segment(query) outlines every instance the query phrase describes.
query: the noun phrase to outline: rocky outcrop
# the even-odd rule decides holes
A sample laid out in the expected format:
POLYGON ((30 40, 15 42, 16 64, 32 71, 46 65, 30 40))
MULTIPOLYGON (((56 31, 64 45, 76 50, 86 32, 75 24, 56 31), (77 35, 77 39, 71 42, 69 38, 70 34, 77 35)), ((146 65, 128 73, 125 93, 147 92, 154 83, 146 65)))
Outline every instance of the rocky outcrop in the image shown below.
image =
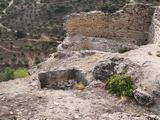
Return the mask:
POLYGON ((140 90, 139 91, 138 89, 134 91, 134 97, 139 104, 148 106, 153 104, 154 102, 154 100, 153 96, 144 91, 140 90))
POLYGON ((104 81, 105 80, 111 75, 116 74, 127 74, 127 73, 132 75, 134 72, 134 75, 137 70, 137 72, 140 71, 140 66, 139 66, 128 59, 127 59, 120 57, 112 57, 98 63, 95 67, 93 71, 93 75, 95 78, 96 79, 104 81))
POLYGON ((110 57, 105 58, 96 64, 93 70, 93 75, 96 79, 104 81, 110 74, 125 73, 131 75, 132 79, 137 87, 138 88, 142 90, 140 91, 145 91, 146 94, 143 94, 143 92, 140 92, 140 94, 136 92, 135 95, 136 102, 142 105, 149 106, 155 103, 155 105, 153 105, 151 109, 156 113, 159 114, 160 106, 159 105, 160 101, 159 96, 160 90, 159 88, 160 84, 159 77, 160 73, 159 70, 160 66, 159 57, 156 56, 158 49, 159 51, 159 46, 155 45, 146 45, 148 46, 144 46, 139 49, 131 51, 122 55, 117 55, 110 57), (148 53, 150 52, 153 54, 152 55, 148 53), (139 97, 137 97, 137 93, 139 97))
MULTIPOLYGON (((21 80, 11 81, 4 83, 0 83, 0 106, 8 106, 13 111, 14 115, 19 119, 24 119, 24 118, 33 120, 40 119, 60 119, 69 120, 67 119, 87 120, 91 119, 92 120, 133 120, 159 120, 158 116, 149 116, 145 114, 154 114, 160 115, 160 100, 158 96, 158 91, 160 91, 158 82, 160 73, 159 69, 160 67, 160 58, 156 56, 156 52, 160 49, 160 47, 155 45, 146 45, 138 49, 130 51, 124 54, 113 53, 96 51, 64 51, 55 53, 48 59, 44 63, 39 64, 30 77, 25 80, 21 80), (132 100, 121 102, 120 99, 115 96, 108 93, 104 88, 104 84, 98 80, 98 82, 94 79, 93 75, 94 67, 102 63, 113 66, 113 71, 122 72, 120 71, 130 73, 138 79, 133 79, 137 87, 144 91, 148 94, 153 96, 155 101, 155 105, 147 107, 143 107, 137 104, 132 100), (80 71, 76 74, 81 75, 90 83, 83 91, 75 90, 58 90, 61 89, 70 89, 65 86, 69 84, 64 84, 64 87, 59 86, 54 89, 51 85, 55 86, 54 82, 58 83, 62 83, 63 79, 65 82, 70 80, 68 73, 74 73, 71 72, 73 68, 80 71), (32 84, 39 80, 37 80, 38 74, 40 77, 43 72, 44 77, 40 78, 42 82, 47 81, 47 86, 44 85, 44 88, 50 87, 51 89, 35 89, 36 84, 32 84), (29 98, 33 98, 33 96, 37 96, 35 100, 26 99, 29 98), (157 97, 152 95, 153 90, 157 97), (44 99, 46 101, 40 101, 40 99, 44 99), (32 112, 31 116, 28 112, 32 112), (148 54, 149 51, 153 54, 148 54)), ((9 109, 2 111, 0 108, 0 116, 2 112, 2 116, 11 111, 9 109)), ((80 81, 83 77, 79 77, 76 75, 80 81)))
POLYGON ((115 112, 117 113, 110 114, 106 114, 102 115, 101 120, 160 120, 160 118, 158 116, 146 115, 140 116, 136 114, 132 113, 127 113, 119 112, 115 112))
POLYGON ((90 37, 83 36, 82 34, 76 34, 72 36, 67 36, 63 42, 58 46, 57 50, 60 51, 72 51, 89 50, 95 50, 107 52, 120 52, 127 51, 138 48, 138 47, 139 46, 128 43, 120 41, 116 41, 109 39, 104 38, 90 37))
MULTIPOLYGON (((54 58, 47 60, 39 66, 43 69, 50 68, 47 73, 39 74, 39 78, 42 84, 44 80, 47 81, 47 84, 44 82, 44 86, 48 88, 54 88, 54 84, 58 81, 65 86, 61 88, 66 88, 66 83, 61 83, 61 81, 77 80, 74 72, 72 71, 64 75, 64 74, 59 71, 62 68, 66 70, 69 68, 76 68, 76 70, 81 70, 81 75, 78 71, 78 75, 83 76, 81 80, 87 81, 88 88, 93 87, 92 83, 96 80, 105 80, 109 76, 113 74, 118 74, 122 73, 130 75, 135 85, 138 89, 134 93, 134 97, 138 104, 149 107, 149 110, 153 111, 154 113, 159 114, 159 107, 160 99, 159 100, 160 71, 159 73, 160 65, 159 58, 157 54, 160 48, 155 44, 137 47, 140 45, 143 45, 149 43, 156 43, 155 40, 151 40, 150 38, 157 39, 158 41, 158 33, 154 33, 153 28, 155 28, 154 19, 156 15, 157 9, 153 17, 153 22, 151 26, 151 24, 154 8, 147 5, 137 4, 128 4, 124 9, 110 15, 100 12, 92 12, 86 13, 72 14, 68 19, 64 25, 67 32, 67 36, 63 42, 57 48, 58 52, 54 54, 54 58), (122 50, 132 50, 123 54, 115 53, 110 52, 119 52, 122 50), (58 72, 59 76, 70 76, 65 78, 57 77, 53 77, 56 72, 58 72), (40 78, 40 76, 44 74, 45 77, 40 78), (152 32, 148 33, 150 29, 152 32), (152 34, 155 37, 151 37, 152 34)), ((154 119, 156 118, 143 116, 129 116, 125 114, 118 116, 117 113, 114 118, 110 113, 111 119, 118 119, 122 118, 127 120, 132 119, 143 120, 154 119)), ((60 89, 59 85, 55 85, 60 89)), ((138 105, 135 102, 134 105, 138 105)))

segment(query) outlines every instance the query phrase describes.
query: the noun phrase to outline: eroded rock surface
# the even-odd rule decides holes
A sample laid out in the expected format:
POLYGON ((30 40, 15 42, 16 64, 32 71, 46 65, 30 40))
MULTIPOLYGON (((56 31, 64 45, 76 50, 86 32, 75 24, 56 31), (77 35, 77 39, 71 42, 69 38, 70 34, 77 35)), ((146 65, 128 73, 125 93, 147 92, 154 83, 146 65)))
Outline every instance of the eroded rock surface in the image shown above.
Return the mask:
POLYGON ((138 46, 127 42, 121 41, 117 41, 110 39, 105 38, 91 37, 87 37, 79 33, 72 36, 71 34, 71 36, 67 36, 63 42, 58 46, 57 50, 60 51, 72 51, 89 50, 95 50, 107 52, 120 52, 127 51, 138 48, 138 46))
POLYGON ((93 75, 95 78, 96 79, 104 81, 105 80, 111 75, 116 74, 136 74, 134 73, 140 71, 140 66, 139 66, 128 59, 125 59, 122 57, 115 56, 115 57, 110 58, 103 61, 100 61, 95 67, 93 73, 93 75))
POLYGON ((137 101, 139 104, 144 105, 148 105, 146 106, 153 104, 154 103, 154 99, 153 96, 144 91, 139 90, 135 90, 134 93, 134 97, 137 101))
POLYGON ((150 115, 147 116, 143 115, 145 116, 140 116, 136 114, 131 113, 133 114, 131 114, 127 113, 115 112, 117 113, 110 114, 106 114, 102 115, 102 119, 100 120, 160 120, 160 118, 156 116, 148 116, 150 115))

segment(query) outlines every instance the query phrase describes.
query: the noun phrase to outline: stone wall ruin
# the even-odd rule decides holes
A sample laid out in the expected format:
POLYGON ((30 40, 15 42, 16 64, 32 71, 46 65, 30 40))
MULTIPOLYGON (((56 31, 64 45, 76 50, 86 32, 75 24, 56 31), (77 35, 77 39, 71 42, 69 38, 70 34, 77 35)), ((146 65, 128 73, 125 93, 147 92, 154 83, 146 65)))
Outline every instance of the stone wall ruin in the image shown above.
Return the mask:
POLYGON ((77 33, 79 33, 85 36, 90 37, 97 37, 110 39, 118 41, 126 42, 137 45, 142 45, 147 43, 148 37, 149 28, 151 24, 153 12, 154 12, 154 8, 151 7, 147 5, 137 4, 127 4, 123 9, 116 12, 112 14, 106 14, 102 12, 96 11, 94 11, 87 13, 73 14, 69 16, 68 16, 66 21, 64 24, 65 29, 69 35, 73 35, 77 33))
POLYGON ((72 69, 56 70, 50 71, 39 73, 38 77, 39 77, 40 82, 41 86, 41 88, 58 89, 60 89, 64 90, 73 88, 74 85, 81 82, 82 83, 84 84, 82 85, 86 85, 88 84, 86 78, 85 79, 85 74, 81 73, 83 72, 79 70, 72 68, 74 69, 70 68, 72 69))

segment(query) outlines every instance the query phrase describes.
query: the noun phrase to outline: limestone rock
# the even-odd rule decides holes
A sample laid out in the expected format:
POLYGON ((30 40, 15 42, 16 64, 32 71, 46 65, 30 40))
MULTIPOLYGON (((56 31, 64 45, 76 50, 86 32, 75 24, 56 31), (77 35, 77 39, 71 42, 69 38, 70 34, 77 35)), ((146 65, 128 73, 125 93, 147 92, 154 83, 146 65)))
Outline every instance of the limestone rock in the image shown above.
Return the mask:
POLYGON ((135 113, 128 113, 120 112, 116 112, 112 114, 103 114, 100 119, 101 120, 160 120, 160 118, 158 116, 152 115, 142 115, 142 116, 135 113))
POLYGON ((149 105, 153 104, 154 103, 154 99, 153 96, 144 91, 138 90, 139 89, 135 90, 134 95, 134 97, 139 104, 148 106, 149 105))
POLYGON ((160 117, 155 115, 148 115, 147 118, 149 120, 160 120, 160 117))
POLYGON ((99 63, 97 64, 99 65, 96 65, 93 72, 93 77, 94 75, 95 79, 104 81, 107 77, 110 77, 108 76, 114 73, 114 69, 115 65, 112 61, 104 61, 99 63))
MULTIPOLYGON (((93 72, 93 77, 94 75, 95 79, 102 80, 102 81, 106 79, 108 77, 113 74, 118 74, 123 73, 128 74, 126 73, 130 74, 134 74, 136 71, 139 67, 138 65, 127 59, 120 57, 114 56, 116 57, 106 59, 106 60, 100 62, 95 66, 93 72)), ((136 76, 134 75, 132 76, 134 77, 136 76)), ((137 78, 133 78, 135 79, 137 78)))
POLYGON ((107 52, 120 52, 127 51, 138 48, 138 46, 131 43, 126 42, 122 41, 116 41, 111 39, 96 37, 87 37, 81 34, 77 33, 77 34, 69 36, 68 35, 65 39, 57 48, 58 51, 72 51, 89 50, 95 50, 107 52))

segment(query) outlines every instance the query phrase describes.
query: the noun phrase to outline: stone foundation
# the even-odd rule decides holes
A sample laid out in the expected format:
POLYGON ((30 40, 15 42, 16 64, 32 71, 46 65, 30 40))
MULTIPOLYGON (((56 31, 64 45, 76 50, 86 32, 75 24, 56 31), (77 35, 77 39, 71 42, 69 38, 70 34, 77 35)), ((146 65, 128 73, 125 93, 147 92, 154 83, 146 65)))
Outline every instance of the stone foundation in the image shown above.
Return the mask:
POLYGON ((87 85, 87 79, 86 81, 85 76, 80 70, 72 69, 67 69, 63 70, 59 70, 51 71, 40 73, 38 74, 41 85, 41 88, 57 89, 62 89, 64 90, 73 88, 74 85, 81 82, 82 83, 85 85, 87 85))
POLYGON ((138 46, 130 43, 128 43, 124 41, 117 41, 109 39, 102 38, 90 37, 86 37, 80 34, 75 34, 77 35, 71 36, 66 37, 64 41, 58 46, 57 50, 60 51, 68 50, 73 51, 90 50, 96 50, 106 52, 117 52, 121 53, 121 51, 124 52, 122 51, 127 51, 138 48, 138 46))

